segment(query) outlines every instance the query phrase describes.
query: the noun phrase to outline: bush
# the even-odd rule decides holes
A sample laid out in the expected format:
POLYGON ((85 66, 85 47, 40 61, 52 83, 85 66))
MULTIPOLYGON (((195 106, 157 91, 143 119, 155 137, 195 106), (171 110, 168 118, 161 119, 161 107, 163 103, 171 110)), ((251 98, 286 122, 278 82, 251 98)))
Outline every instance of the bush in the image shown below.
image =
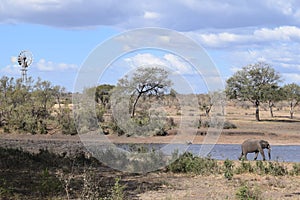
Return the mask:
POLYGON ((118 182, 120 182, 120 178, 116 178, 115 181, 115 183, 111 190, 111 199, 114 200, 121 200, 125 199, 125 195, 124 190, 126 187, 126 185, 122 185, 118 182))
POLYGON ((228 121, 225 121, 223 127, 223 129, 235 129, 238 127, 236 125, 228 121))
POLYGON ((293 168, 290 172, 291 175, 296 175, 296 176, 300 175, 300 163, 294 163, 293 166, 293 168))
POLYGON ((40 176, 40 183, 37 187, 37 189, 40 193, 41 196, 51 196, 58 195, 56 194, 63 191, 63 187, 61 182, 55 175, 51 175, 48 170, 47 167, 42 173, 40 176))
POLYGON ((257 173, 261 175, 269 173, 268 172, 268 167, 265 166, 263 161, 259 160, 260 161, 256 161, 256 169, 257 173))
POLYGON ((221 172, 216 161, 212 159, 208 158, 202 158, 194 156, 191 152, 186 152, 183 154, 176 160, 167 167, 167 171, 170 171, 174 173, 191 173, 205 175, 213 174, 221 172))
POLYGON ((233 170, 234 166, 233 161, 231 161, 227 159, 224 161, 224 167, 225 167, 224 171, 224 175, 226 179, 231 180, 233 177, 233 170))
POLYGON ((236 198, 242 200, 257 200, 262 199, 261 194, 261 192, 258 187, 252 188, 251 188, 247 185, 244 184, 240 187, 239 187, 236 193, 236 198))
POLYGON ((239 174, 246 173, 250 173, 254 172, 254 170, 250 162, 245 162, 243 159, 240 166, 236 168, 236 173, 239 174))
MULTIPOLYGON (((203 128, 207 128, 212 127, 212 123, 210 121, 204 120, 203 121, 199 120, 199 123, 198 128, 203 127, 203 128)), ((223 129, 236 129, 237 127, 236 125, 228 121, 225 121, 223 125, 223 129)), ((219 124, 222 122, 215 122, 217 123, 213 126, 218 127, 222 124, 219 124)))
POLYGON ((278 162, 275 162, 274 164, 271 162, 269 162, 269 165, 267 170, 268 172, 268 174, 270 174, 274 176, 283 176, 288 174, 288 171, 285 166, 284 166, 278 162))

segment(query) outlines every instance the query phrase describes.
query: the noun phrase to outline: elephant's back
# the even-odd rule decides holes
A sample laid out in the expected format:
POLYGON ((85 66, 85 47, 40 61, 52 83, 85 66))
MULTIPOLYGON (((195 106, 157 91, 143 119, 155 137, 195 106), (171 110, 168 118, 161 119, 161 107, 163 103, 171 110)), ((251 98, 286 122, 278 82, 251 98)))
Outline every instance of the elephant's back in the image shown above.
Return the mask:
POLYGON ((249 139, 245 140, 242 144, 242 145, 249 144, 254 144, 258 142, 258 140, 256 139, 249 139))

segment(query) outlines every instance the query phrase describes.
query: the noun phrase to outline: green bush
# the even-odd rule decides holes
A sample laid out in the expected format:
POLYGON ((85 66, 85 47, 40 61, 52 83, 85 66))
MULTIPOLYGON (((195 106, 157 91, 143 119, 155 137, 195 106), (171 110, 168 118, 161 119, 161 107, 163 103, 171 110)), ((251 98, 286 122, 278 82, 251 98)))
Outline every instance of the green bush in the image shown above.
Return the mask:
POLYGON ((254 170, 250 162, 245 162, 243 159, 240 166, 236 168, 236 172, 237 174, 248 173, 253 173, 254 171, 254 170))
POLYGON ((54 196, 58 193, 63 191, 63 187, 61 182, 55 175, 51 175, 48 170, 49 169, 45 169, 40 176, 40 181, 38 187, 37 185, 37 190, 38 190, 41 196, 54 196))
POLYGON ((256 167, 255 171, 259 174, 261 175, 269 173, 267 172, 269 171, 267 166, 265 166, 264 162, 260 160, 258 161, 256 161, 256 167))
POLYGON ((269 175, 270 174, 274 176, 283 176, 288 174, 288 171, 286 167, 282 164, 281 164, 278 162, 272 163, 274 162, 268 162, 269 165, 267 169, 269 175))
POLYGON ((126 185, 124 185, 120 184, 120 178, 116 178, 115 181, 115 183, 111 190, 111 200, 121 200, 125 199, 125 195, 124 190, 126 187, 126 185))
POLYGON ((290 172, 291 175, 296 175, 296 176, 300 175, 300 163, 294 163, 293 166, 293 168, 290 172))
POLYGON ((236 198, 240 200, 258 200, 262 199, 261 194, 261 192, 258 187, 252 188, 251 189, 248 185, 244 184, 243 185, 239 187, 236 193, 236 198))
POLYGON ((191 152, 186 152, 183 154, 176 160, 167 167, 167 170, 176 173, 191 173, 205 175, 213 174, 221 172, 218 166, 217 161, 210 158, 202 158, 194 156, 191 152))
POLYGON ((224 161, 224 175, 226 179, 231 180, 233 177, 233 170, 234 166, 233 161, 231 161, 227 159, 224 161))

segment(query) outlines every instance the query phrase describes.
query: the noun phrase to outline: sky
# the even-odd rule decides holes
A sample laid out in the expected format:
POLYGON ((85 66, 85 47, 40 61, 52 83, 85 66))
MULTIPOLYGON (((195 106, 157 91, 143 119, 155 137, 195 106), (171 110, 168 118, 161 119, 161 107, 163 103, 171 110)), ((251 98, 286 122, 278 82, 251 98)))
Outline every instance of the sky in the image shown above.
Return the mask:
MULTIPOLYGON (((262 61, 269 63, 281 75, 284 84, 294 82, 300 85, 300 1, 296 0, 238 0, 168 0, 164 1, 156 0, 133 0, 127 1, 107 0, 0 0, 0 77, 4 76, 21 78, 20 68, 16 58, 22 50, 29 50, 33 55, 34 59, 32 64, 28 69, 28 75, 36 79, 40 77, 44 80, 48 80, 54 85, 64 86, 68 91, 74 91, 78 75, 91 54, 106 41, 110 41, 117 36, 132 30, 153 27, 175 31, 194 41, 203 48, 214 64, 224 82, 238 70, 247 65, 262 61)), ((153 49, 143 49, 130 52, 113 59, 99 79, 99 83, 116 84, 118 80, 140 65, 162 65, 171 69, 172 73, 178 73, 184 76, 196 91, 201 91, 205 85, 205 77, 194 73, 189 60, 165 49, 161 50, 153 49)), ((148 44, 148 37, 138 38, 148 44)), ((110 49, 98 56, 108 56, 110 49)), ((179 43, 184 50, 185 45, 179 43)))

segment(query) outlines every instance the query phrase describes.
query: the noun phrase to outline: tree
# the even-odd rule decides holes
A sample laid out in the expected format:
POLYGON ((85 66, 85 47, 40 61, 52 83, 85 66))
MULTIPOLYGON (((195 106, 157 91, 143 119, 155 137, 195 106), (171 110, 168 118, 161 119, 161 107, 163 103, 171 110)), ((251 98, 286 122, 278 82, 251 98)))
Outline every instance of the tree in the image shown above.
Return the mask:
POLYGON ((109 102, 111 93, 109 92, 115 87, 114 85, 104 84, 102 85, 100 85, 96 87, 95 99, 97 103, 101 103, 105 108, 108 103, 109 102))
POLYGON ((227 96, 231 99, 237 99, 243 101, 247 100, 251 102, 255 105, 256 109, 256 120, 258 121, 260 120, 259 111, 259 107, 261 102, 265 102, 269 100, 272 93, 269 91, 274 91, 278 88, 278 84, 281 80, 280 79, 280 75, 268 64, 264 62, 257 62, 259 63, 252 64, 244 67, 240 70, 235 73, 232 77, 227 80, 226 92, 227 96))
POLYGON ((57 86, 53 86, 50 82, 39 79, 35 82, 30 76, 25 83, 20 79, 16 79, 3 76, 0 80, 0 127, 6 132, 16 131, 25 132, 29 132, 33 134, 38 133, 47 133, 48 130, 53 130, 57 128, 56 125, 59 125, 63 133, 76 134, 76 129, 72 115, 72 111, 69 107, 67 97, 68 94, 63 87, 57 86), (54 108, 55 103, 58 103, 58 110, 54 108))
POLYGON ((275 86, 271 88, 267 91, 266 90, 267 94, 266 92, 268 107, 269 107, 270 115, 273 119, 274 116, 273 109, 274 106, 275 108, 275 103, 276 103, 284 99, 283 91, 281 87, 277 86, 275 86))
POLYGON ((11 107, 11 94, 13 90, 13 78, 9 78, 5 76, 0 79, 0 126, 1 126, 7 123, 9 115, 10 115, 11 107))
POLYGON ((152 67, 148 68, 142 67, 140 69, 139 67, 130 79, 127 75, 125 78, 119 80, 117 87, 120 87, 126 90, 126 92, 130 94, 131 96, 131 117, 132 119, 135 115, 136 107, 139 100, 142 96, 148 96, 146 95, 152 96, 150 95, 160 96, 166 92, 169 87, 170 87, 172 83, 171 82, 168 78, 168 72, 165 70, 161 68, 157 67, 152 67))
POLYGON ((299 105, 300 99, 300 86, 294 83, 290 84, 284 85, 282 89, 284 93, 285 99, 289 101, 290 107, 290 118, 293 119, 294 109, 295 107, 299 105))
POLYGON ((205 114, 208 118, 209 116, 209 114, 211 109, 213 105, 212 101, 211 100, 211 96, 208 94, 201 94, 199 95, 198 96, 198 102, 200 109, 200 110, 204 110, 205 112, 205 114))

